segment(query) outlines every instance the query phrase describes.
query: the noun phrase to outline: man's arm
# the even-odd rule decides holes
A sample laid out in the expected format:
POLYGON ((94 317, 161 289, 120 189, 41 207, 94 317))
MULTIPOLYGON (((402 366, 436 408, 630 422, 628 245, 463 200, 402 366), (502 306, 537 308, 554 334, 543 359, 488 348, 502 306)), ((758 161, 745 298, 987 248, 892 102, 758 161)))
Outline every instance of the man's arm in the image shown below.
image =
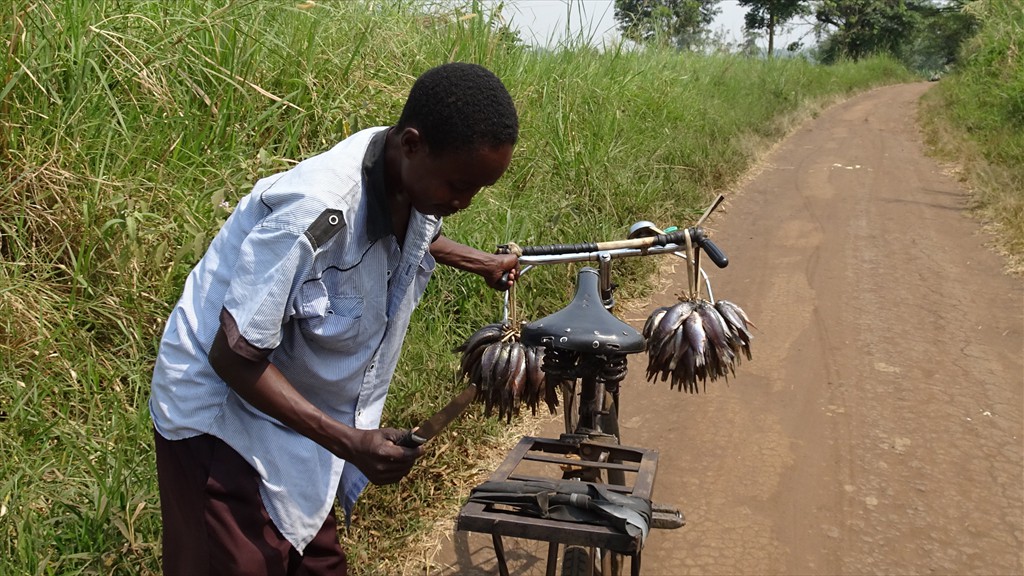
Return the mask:
POLYGON ((216 373, 249 404, 303 435, 313 440, 339 457, 353 464, 375 484, 388 484, 398 482, 408 473, 418 457, 423 454, 423 448, 408 448, 395 445, 405 432, 393 429, 361 430, 347 426, 329 417, 301 395, 275 366, 266 359, 255 361, 241 355, 232 349, 222 324, 219 329, 209 353, 209 360, 216 373))
POLYGON ((440 263, 479 275, 484 279, 489 286, 498 290, 507 290, 514 282, 518 273, 518 259, 515 255, 507 254, 490 254, 451 240, 444 235, 440 235, 430 246, 430 254, 440 263))

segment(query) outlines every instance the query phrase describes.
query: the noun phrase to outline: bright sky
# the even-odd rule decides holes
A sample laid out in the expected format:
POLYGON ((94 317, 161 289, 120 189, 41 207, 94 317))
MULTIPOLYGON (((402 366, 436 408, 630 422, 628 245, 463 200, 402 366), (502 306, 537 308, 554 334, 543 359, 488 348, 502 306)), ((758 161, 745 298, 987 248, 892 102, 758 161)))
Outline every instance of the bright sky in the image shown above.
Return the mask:
MULTIPOLYGON (((534 45, 553 46, 566 36, 567 28, 571 35, 584 34, 594 45, 600 45, 603 40, 613 40, 618 38, 614 16, 614 0, 503 0, 503 15, 520 33, 523 40, 534 45)), ((722 30, 734 42, 742 41, 743 14, 747 11, 734 0, 722 0, 719 5, 720 13, 712 25, 714 31, 722 30)), ((781 48, 801 35, 803 30, 782 35, 775 44, 781 48)), ((808 37, 804 42, 809 45, 812 39, 808 37)), ((766 39, 760 43, 766 45, 766 39)), ((495 5, 498 0, 492 0, 495 5)))

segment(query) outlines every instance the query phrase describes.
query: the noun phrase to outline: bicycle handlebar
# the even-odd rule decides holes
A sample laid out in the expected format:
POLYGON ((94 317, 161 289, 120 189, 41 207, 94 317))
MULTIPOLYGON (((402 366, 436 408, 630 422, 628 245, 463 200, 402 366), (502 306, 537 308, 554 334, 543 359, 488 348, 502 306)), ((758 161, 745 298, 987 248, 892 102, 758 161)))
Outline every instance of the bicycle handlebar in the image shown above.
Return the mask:
MULTIPOLYGON (((728 259, 724 252, 708 238, 702 227, 692 227, 670 233, 626 240, 593 243, 540 245, 521 247, 520 264, 535 264, 562 263, 597 260, 600 254, 605 253, 613 257, 628 257, 677 252, 681 246, 685 246, 687 232, 692 243, 703 249, 708 256, 720 269, 728 266, 728 259)), ((509 253, 509 245, 499 246, 499 252, 509 253)))

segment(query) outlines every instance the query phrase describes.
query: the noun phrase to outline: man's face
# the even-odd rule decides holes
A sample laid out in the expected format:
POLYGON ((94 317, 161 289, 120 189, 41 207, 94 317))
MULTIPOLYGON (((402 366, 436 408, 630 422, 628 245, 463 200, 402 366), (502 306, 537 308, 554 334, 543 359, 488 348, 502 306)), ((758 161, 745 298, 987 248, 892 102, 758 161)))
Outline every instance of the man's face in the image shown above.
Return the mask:
POLYGON ((441 217, 448 216, 467 207, 481 188, 492 185, 503 175, 510 163, 514 146, 483 147, 473 150, 432 153, 421 139, 414 146, 404 145, 401 175, 403 188, 407 193, 414 208, 423 214, 441 217))

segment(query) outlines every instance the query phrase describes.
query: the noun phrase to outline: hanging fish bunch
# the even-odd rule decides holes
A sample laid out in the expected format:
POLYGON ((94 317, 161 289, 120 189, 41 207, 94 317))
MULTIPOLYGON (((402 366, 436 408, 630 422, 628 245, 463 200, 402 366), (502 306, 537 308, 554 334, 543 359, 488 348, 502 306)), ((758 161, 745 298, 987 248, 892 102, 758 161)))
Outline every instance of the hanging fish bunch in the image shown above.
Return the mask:
POLYGON ((535 416, 542 398, 553 415, 558 404, 558 386, 550 383, 542 368, 545 351, 543 347, 528 346, 521 343, 519 331, 506 322, 488 324, 471 335, 455 352, 461 352, 460 371, 467 379, 478 386, 477 400, 485 403, 485 415, 489 417, 497 406, 499 417, 511 423, 511 417, 520 415, 520 406, 525 403, 535 416))
POLYGON ((693 393, 698 392, 697 381, 705 383, 733 374, 741 356, 751 359, 750 342, 752 336, 749 328, 753 326, 745 312, 738 306, 726 300, 719 300, 713 304, 704 299, 685 299, 672 306, 658 308, 648 318, 643 330, 647 343, 648 360, 647 379, 651 382, 660 375, 661 382, 671 378, 670 387, 693 393))
MULTIPOLYGON (((688 280, 687 291, 675 305, 656 309, 648 318, 643 330, 647 343, 648 364, 647 379, 652 382, 660 375, 661 382, 671 378, 670 387, 693 393, 698 393, 698 380, 706 387, 707 382, 734 375, 742 355, 751 360, 750 342, 752 338, 750 330, 754 326, 745 312, 734 303, 721 299, 715 300, 712 294, 710 281, 700 266, 700 249, 691 242, 688 233, 685 238, 685 249, 675 254, 687 261, 686 268, 688 280), (700 277, 703 277, 709 299, 702 298, 700 277)), ((723 197, 719 198, 698 221, 698 226, 721 201, 723 197)))

